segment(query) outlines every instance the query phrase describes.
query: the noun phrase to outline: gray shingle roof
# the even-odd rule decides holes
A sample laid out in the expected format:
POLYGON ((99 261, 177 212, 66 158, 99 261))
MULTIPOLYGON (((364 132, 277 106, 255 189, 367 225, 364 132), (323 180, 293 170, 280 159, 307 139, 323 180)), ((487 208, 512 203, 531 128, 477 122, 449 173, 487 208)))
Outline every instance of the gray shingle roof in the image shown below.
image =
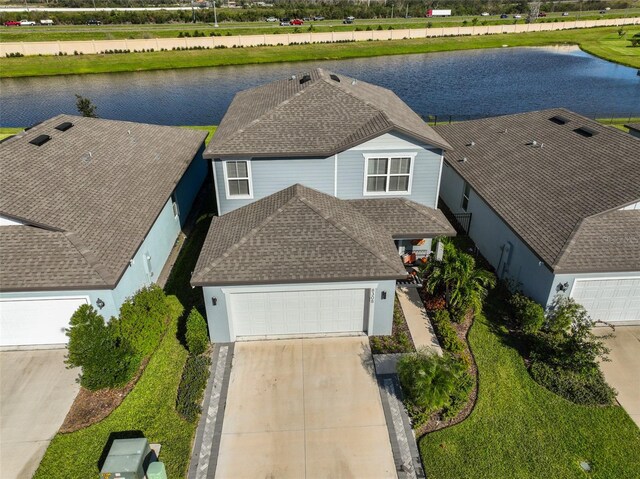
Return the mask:
POLYGON ((150 229, 172 192, 204 141, 206 132, 170 127, 60 115, 0 144, 0 215, 18 219, 24 223, 43 227, 45 231, 34 226, 0 227, 0 290, 114 287, 150 229), (50 135, 51 139, 40 147, 30 144, 31 140, 42 134, 50 135), (68 131, 58 131, 54 127, 64 122, 74 123, 68 131), (25 241, 25 247, 20 247, 20 241, 25 241))
MULTIPOLYGON (((455 151, 447 153, 445 157, 447 164, 458 172, 485 201, 552 270, 570 272, 569 264, 562 264, 564 248, 572 237, 578 240, 583 236, 575 234, 581 227, 584 219, 640 200, 640 140, 621 131, 608 127, 564 109, 553 109, 541 111, 462 122, 434 128, 453 145, 455 151), (586 137, 573 130, 585 128, 594 136, 586 137)), ((616 244, 608 243, 599 253, 603 258, 592 263, 593 272, 609 268, 612 272, 618 269, 616 244), (612 258, 609 266, 605 267, 607 257, 612 258)), ((590 258, 594 253, 584 249, 574 249, 572 264, 577 264, 576 253, 581 250, 584 257, 579 271, 589 271, 590 258)), ((619 226, 633 234, 639 234, 634 221, 619 226)), ((640 254, 628 259, 635 262, 634 269, 640 269, 640 254)), ((627 216, 613 216, 618 220, 627 222, 627 216)))
MULTIPOLYGON (((191 281, 194 286, 210 285, 342 281, 369 279, 393 279, 405 277, 406 272, 393 242, 394 225, 382 227, 379 222, 370 220, 378 211, 390 211, 396 206, 406 223, 414 223, 425 229, 415 232, 423 237, 439 235, 454 235, 454 231, 441 212, 406 201, 399 202, 395 199, 351 201, 337 198, 300 185, 295 185, 243 207, 213 219, 191 281)), ((402 230, 414 229, 403 225, 402 230)))
POLYGON ((320 69, 315 69, 306 73, 241 92, 236 95, 206 151, 205 156, 211 158, 222 156, 247 156, 258 157, 281 156, 329 156, 387 132, 398 131, 425 143, 448 150, 450 145, 429 126, 397 96, 390 90, 320 69), (304 75, 309 75, 310 80, 300 84, 304 75))
POLYGON ((627 123, 629 124, 625 124, 624 126, 630 129, 640 132, 640 123, 627 123))

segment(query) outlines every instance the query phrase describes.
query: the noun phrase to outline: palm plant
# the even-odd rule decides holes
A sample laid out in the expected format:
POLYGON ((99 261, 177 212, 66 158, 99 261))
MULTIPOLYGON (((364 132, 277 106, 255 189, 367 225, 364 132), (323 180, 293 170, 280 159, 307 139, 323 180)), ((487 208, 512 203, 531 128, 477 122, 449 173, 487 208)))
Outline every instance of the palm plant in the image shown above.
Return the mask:
POLYGON ((423 269, 423 275, 426 276, 425 287, 430 294, 444 294, 448 310, 454 318, 462 318, 470 309, 475 313, 481 311, 483 302, 489 290, 496 286, 496 278, 491 272, 477 267, 474 257, 458 250, 452 242, 444 241, 444 253, 442 261, 430 260, 423 269))

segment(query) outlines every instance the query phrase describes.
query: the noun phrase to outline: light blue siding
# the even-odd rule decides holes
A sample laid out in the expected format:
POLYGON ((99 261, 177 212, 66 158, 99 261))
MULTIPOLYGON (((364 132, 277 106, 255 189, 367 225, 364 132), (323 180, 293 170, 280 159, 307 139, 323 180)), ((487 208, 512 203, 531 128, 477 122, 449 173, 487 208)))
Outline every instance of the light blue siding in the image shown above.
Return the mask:
POLYGON ((207 176, 208 170, 208 162, 203 157, 205 147, 204 143, 176 187, 174 192, 179 206, 180 218, 180 224, 183 226, 193 205, 193 203, 203 183, 207 176))
MULTIPOLYGON (((230 323, 231 319, 225 294, 232 294, 234 289, 241 289, 245 293, 248 287, 257 292, 273 290, 282 287, 289 288, 293 285, 263 285, 247 286, 243 285, 239 287, 232 286, 218 287, 208 286, 203 288, 203 293, 210 336, 212 343, 232 342, 230 323), (216 304, 214 307, 212 298, 216 298, 216 304)), ((391 335, 393 320, 393 312, 395 289, 395 280, 386 281, 357 283, 339 283, 344 288, 354 287, 375 288, 374 294, 372 330, 367 332, 370 335, 391 335), (386 299, 382 299, 382 291, 386 292, 386 299)), ((314 285, 319 290, 326 289, 328 284, 319 283, 314 285)), ((331 283, 334 287, 337 283, 331 283)))
POLYGON ((584 280, 604 278, 617 278, 621 279, 626 278, 636 278, 640 277, 640 271, 635 272, 593 273, 571 274, 559 274, 554 276, 552 284, 547 301, 548 305, 552 303, 557 294, 570 295, 574 288, 576 280, 584 280), (568 283, 568 288, 562 293, 558 287, 558 285, 568 283))
POLYGON ((219 159, 213 161, 219 211, 221 215, 270 195, 297 183, 345 199, 364 198, 364 154, 416 153, 416 157, 413 168, 412 193, 403 197, 431 207, 436 207, 441 159, 441 150, 417 142, 399 134, 386 134, 328 158, 257 158, 251 159, 252 199, 227 199, 224 178, 223 161, 219 159))
MULTIPOLYGON (((499 278, 508 279, 519 285, 524 293, 542 304, 547 304, 550 290, 554 281, 553 274, 528 247, 480 197, 471 189, 467 212, 472 214, 471 224, 469 235, 475 243, 482 254, 496 270, 499 278), (510 245, 511 250, 510 255, 506 253, 505 245, 510 245)), ((453 213, 464 213, 461 205, 464 186, 464 179, 450 167, 445 164, 442 173, 440 196, 453 213)))

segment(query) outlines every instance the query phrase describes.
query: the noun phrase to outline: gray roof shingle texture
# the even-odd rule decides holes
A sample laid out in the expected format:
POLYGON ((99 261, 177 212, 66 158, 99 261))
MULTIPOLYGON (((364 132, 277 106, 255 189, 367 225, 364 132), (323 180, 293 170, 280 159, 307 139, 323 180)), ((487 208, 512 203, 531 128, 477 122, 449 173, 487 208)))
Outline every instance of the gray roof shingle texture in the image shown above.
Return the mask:
POLYGON ((34 226, 0 227, 0 290, 85 288, 94 287, 114 288, 204 140, 206 132, 171 127, 60 115, 0 144, 0 214, 34 226), (52 138, 40 147, 28 142, 43 133, 52 138), (68 131, 58 131, 54 127, 64 122, 74 123, 68 131))
POLYGON ((415 112, 390 90, 320 69, 315 69, 306 73, 238 93, 231 104, 205 153, 205 157, 236 156, 267 157, 272 156, 329 156, 387 132, 396 130, 431 145, 449 150, 449 144, 420 118, 415 112), (310 76, 310 81, 299 83, 305 74, 310 76), (339 78, 339 82, 332 79, 332 75, 339 78))
MULTIPOLYGON (((454 151, 446 153, 446 163, 460 174, 483 199, 550 268, 557 272, 616 271, 620 266, 617 256, 619 247, 614 242, 602 244, 602 250, 596 252, 574 245, 572 262, 565 262, 563 257, 569 240, 582 241, 581 228, 586 226, 584 219, 640 200, 640 140, 564 109, 554 109, 469 121, 434 128, 453 145, 454 151), (595 133, 590 138, 574 132, 579 128, 586 128, 595 133), (558 116, 568 120, 564 125, 555 123, 549 119, 558 116), (584 257, 578 260, 578 250, 584 257)), ((633 235, 640 235, 632 215, 612 216, 621 223, 618 227, 633 235)), ((629 268, 640 270, 640 255, 637 251, 628 258, 629 268)))
POLYGON ((629 124, 625 124, 624 126, 630 129, 640 132, 640 123, 627 123, 629 124))
POLYGON ((403 200, 392 199, 351 201, 337 198, 300 185, 295 185, 243 207, 213 219, 191 281, 194 286, 207 285, 342 281, 369 279, 395 279, 405 276, 406 272, 393 242, 394 227, 398 225, 401 231, 413 229, 406 224, 418 224, 423 237, 456 234, 441 212, 403 200), (390 214, 395 209, 404 220, 389 228, 382 219, 370 220, 379 213, 390 214))

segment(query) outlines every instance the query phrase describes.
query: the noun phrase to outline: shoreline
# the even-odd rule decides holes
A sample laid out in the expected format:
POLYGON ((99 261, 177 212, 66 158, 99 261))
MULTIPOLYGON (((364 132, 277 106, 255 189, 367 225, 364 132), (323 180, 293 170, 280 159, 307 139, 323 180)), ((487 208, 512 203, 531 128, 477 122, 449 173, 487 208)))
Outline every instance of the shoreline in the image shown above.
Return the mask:
MULTIPOLYGON (((455 36, 412 39, 274 46, 176 51, 172 50, 140 53, 129 53, 59 56, 35 56, 0 59, 0 78, 11 78, 101 73, 110 73, 241 65, 251 64, 328 60, 478 49, 510 47, 541 47, 557 45, 576 45, 588 54, 632 68, 640 68, 640 48, 631 49, 626 38, 619 38, 618 31, 620 27, 596 27, 591 28, 523 33, 512 33, 474 36, 455 36)), ((625 27, 628 36, 640 32, 640 25, 629 25, 625 27)))

